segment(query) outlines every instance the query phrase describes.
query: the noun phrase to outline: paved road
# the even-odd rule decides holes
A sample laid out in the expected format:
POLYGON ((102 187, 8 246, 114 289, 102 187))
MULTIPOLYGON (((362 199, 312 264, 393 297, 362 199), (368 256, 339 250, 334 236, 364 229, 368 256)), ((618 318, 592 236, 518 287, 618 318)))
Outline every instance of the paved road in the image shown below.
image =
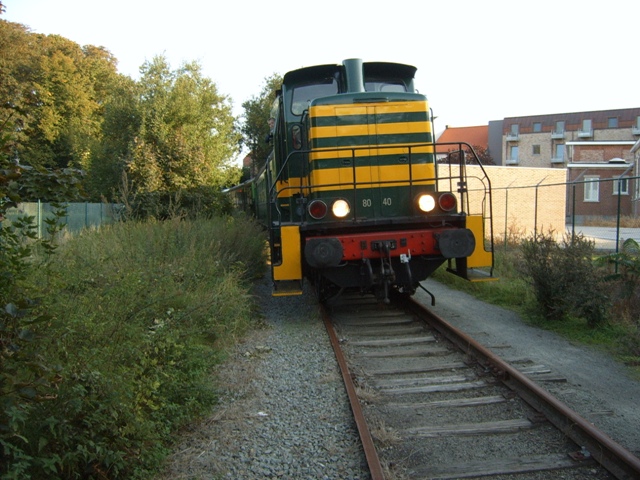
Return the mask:
MULTIPOLYGON (((596 244, 595 246, 597 250, 606 250, 615 251, 616 227, 596 227, 576 226, 575 229, 576 234, 582 233, 586 237, 592 239, 596 244)), ((632 238, 640 244, 640 228, 620 228, 619 236, 621 240, 620 245, 627 239, 632 238)), ((567 225, 566 230, 569 232, 573 231, 571 225, 567 225)))

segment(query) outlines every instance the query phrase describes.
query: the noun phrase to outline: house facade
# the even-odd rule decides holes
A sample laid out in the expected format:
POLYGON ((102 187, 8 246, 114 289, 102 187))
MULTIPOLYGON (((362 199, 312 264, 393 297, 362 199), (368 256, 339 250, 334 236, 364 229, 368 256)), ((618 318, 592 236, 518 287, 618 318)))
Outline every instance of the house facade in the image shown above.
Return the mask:
POLYGON ((566 149, 568 189, 568 214, 572 216, 577 224, 584 224, 591 220, 603 219, 608 220, 615 219, 618 215, 625 216, 634 215, 636 201, 635 194, 637 181, 634 177, 634 165, 631 150, 636 142, 630 141, 594 141, 592 142, 566 142, 566 149))

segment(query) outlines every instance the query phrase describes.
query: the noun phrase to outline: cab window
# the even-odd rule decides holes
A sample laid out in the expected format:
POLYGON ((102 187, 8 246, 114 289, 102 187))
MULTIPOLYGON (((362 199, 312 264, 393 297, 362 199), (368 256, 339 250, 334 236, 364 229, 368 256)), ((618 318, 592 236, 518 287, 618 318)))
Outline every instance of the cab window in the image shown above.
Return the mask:
POLYGON ((403 81, 385 80, 366 80, 365 83, 365 91, 370 92, 407 92, 406 86, 403 81))
POLYGON ((292 97, 291 112, 295 115, 301 115, 304 111, 308 109, 310 102, 314 99, 337 94, 338 92, 338 82, 333 78, 328 78, 320 83, 301 85, 294 88, 292 97))

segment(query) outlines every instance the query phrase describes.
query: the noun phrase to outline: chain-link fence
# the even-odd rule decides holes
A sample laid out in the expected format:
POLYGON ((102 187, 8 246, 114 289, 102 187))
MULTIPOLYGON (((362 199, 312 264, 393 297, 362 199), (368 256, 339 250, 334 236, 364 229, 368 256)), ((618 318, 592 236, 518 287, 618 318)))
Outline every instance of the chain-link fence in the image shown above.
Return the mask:
MULTIPOLYGON (((554 232, 560 239, 563 234, 582 235, 594 241, 598 250, 617 251, 625 240, 631 238, 640 242, 640 205, 637 192, 640 177, 620 177, 600 178, 596 175, 579 174, 571 181, 567 181, 567 169, 555 169, 499 167, 493 166, 485 167, 492 184, 492 208, 490 213, 484 201, 484 191, 474 181, 473 167, 468 165, 470 201, 483 210, 485 217, 492 216, 493 236, 495 243, 505 242, 536 234, 554 232)), ((67 203, 64 220, 68 232, 72 233, 118 220, 122 209, 121 205, 101 203, 67 203)), ((45 219, 50 216, 53 209, 47 202, 21 203, 18 208, 8 210, 7 221, 25 214, 34 217, 39 237, 46 235, 45 219)))
MULTIPOLYGON (((484 216, 492 219, 494 243, 498 244, 518 240, 524 237, 542 233, 554 233, 559 240, 564 235, 582 235, 594 241, 597 250, 618 251, 623 242, 630 238, 640 242, 640 208, 638 191, 639 177, 626 176, 608 166, 585 167, 579 170, 566 169, 484 166, 491 183, 492 201, 492 210, 482 205, 484 216)), ((469 191, 471 202, 478 206, 483 194, 482 188, 474 180, 473 166, 466 166, 469 177, 469 191)), ((489 223, 485 221, 485 230, 489 223)))
POLYGON ((581 234, 595 241, 596 249, 618 252, 624 241, 628 239, 632 239, 640 243, 640 222, 638 196, 638 177, 625 176, 621 175, 603 179, 598 176, 580 175, 577 179, 567 184, 567 230, 573 234, 581 234))
MULTIPOLYGON (((70 233, 75 233, 86 228, 95 228, 101 225, 113 222, 119 220, 122 207, 121 205, 102 203, 90 203, 86 202, 82 203, 65 203, 66 215, 62 218, 62 222, 66 225, 66 230, 70 233)), ((40 202, 26 202, 21 204, 16 208, 12 208, 7 211, 5 222, 10 222, 21 216, 27 215, 34 218, 34 223, 37 227, 38 239, 46 236, 46 226, 45 219, 54 217, 52 213, 54 209, 50 203, 40 202)))

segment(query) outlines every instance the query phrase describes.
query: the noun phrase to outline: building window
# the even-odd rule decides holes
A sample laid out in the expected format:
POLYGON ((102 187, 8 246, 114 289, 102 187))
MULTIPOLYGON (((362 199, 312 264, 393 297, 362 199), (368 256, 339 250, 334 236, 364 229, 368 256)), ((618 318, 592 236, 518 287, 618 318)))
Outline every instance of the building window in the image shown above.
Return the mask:
POLYGON ((555 144, 554 160, 559 161, 564 161, 565 148, 565 144, 555 144))
POLYGON ((534 122, 536 123, 533 123, 533 131, 534 133, 538 133, 542 131, 542 123, 538 122, 534 122))
POLYGON ((516 145, 512 145, 509 150, 509 161, 513 163, 517 163, 518 161, 518 146, 516 145))
POLYGON ((581 138, 588 138, 593 136, 592 125, 592 120, 590 119, 584 119, 582 122, 582 127, 580 131, 578 133, 578 137, 581 138))
POLYGON ((555 129, 555 133, 564 133, 565 129, 565 121, 557 121, 556 124, 555 129))
POLYGON ((519 125, 517 124, 512 124, 510 127, 510 131, 511 135, 517 136, 519 132, 519 125))
POLYGON ((608 120, 608 128, 618 128, 618 118, 616 117, 609 117, 608 120))
POLYGON ((540 153, 540 145, 533 145, 532 147, 532 151, 533 155, 539 155, 540 153))
POLYGON ((622 177, 624 178, 619 178, 614 180, 613 185, 613 194, 617 196, 619 192, 621 196, 622 195, 629 195, 629 182, 627 177, 622 177))
POLYGON ((585 176, 584 191, 584 202, 599 202, 599 176, 585 176))

